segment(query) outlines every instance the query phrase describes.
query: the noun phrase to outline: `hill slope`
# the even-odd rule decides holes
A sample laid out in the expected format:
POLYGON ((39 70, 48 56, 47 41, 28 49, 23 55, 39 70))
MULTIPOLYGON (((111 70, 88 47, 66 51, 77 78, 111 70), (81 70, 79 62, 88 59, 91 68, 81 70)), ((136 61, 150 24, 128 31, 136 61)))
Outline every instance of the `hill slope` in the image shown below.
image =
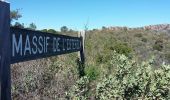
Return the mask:
MULTIPOLYGON (((73 99, 77 98, 82 99, 82 98, 89 99, 101 99, 102 96, 111 97, 107 99, 115 98, 116 93, 124 93, 122 91, 130 91, 127 89, 131 89, 129 83, 132 86, 138 82, 138 75, 135 74, 137 70, 142 73, 147 73, 143 75, 149 74, 151 78, 156 74, 149 73, 156 70, 154 69, 158 69, 158 74, 165 69, 161 67, 163 62, 170 64, 170 35, 166 32, 154 31, 152 30, 134 29, 129 30, 125 28, 120 30, 113 30, 105 28, 101 30, 91 30, 87 31, 86 35, 85 50, 86 61, 85 70, 86 76, 80 79, 79 76, 80 69, 79 69, 77 61, 77 53, 70 54, 33 61, 17 64, 13 65, 12 70, 12 95, 13 99, 29 99, 36 100, 43 99, 47 100, 64 99, 73 99), (115 75, 121 76, 124 78, 128 77, 130 81, 119 78, 115 81, 115 75), (114 82, 126 82, 127 88, 120 85, 114 82), (146 62, 152 58, 152 65, 146 62), (125 74, 124 77, 122 75, 127 72, 132 74, 125 74), (114 92, 116 89, 121 91, 114 92), (110 90, 107 90, 112 88, 116 88, 114 89, 110 90), (112 87, 113 86, 117 86, 117 88, 112 87), (129 70, 133 68, 135 70, 129 70), (119 55, 121 54, 126 56, 119 55), (141 62, 145 61, 145 63, 141 62), (144 67, 146 65, 146 69, 144 67), (149 72, 147 68, 149 68, 149 72), (140 69, 144 68, 143 70, 140 69)), ((141 97, 141 95, 144 95, 142 91, 143 87, 147 84, 141 83, 138 90, 137 88, 138 94, 135 92, 136 90, 132 91, 134 94, 126 94, 126 98, 131 98, 141 97)), ((145 82, 152 82, 159 83, 159 80, 151 80, 147 77, 144 77, 145 82)), ((161 91, 155 86, 153 90, 148 93, 153 93, 153 97, 157 94, 154 90, 161 91)), ((160 83, 160 87, 167 86, 163 84, 165 83, 160 83)), ((74 31, 66 34, 71 34, 76 35, 74 31)), ((120 98, 123 98, 123 94, 119 94, 120 98)), ((163 89, 163 92, 170 93, 163 89)), ((147 88, 151 89, 150 84, 147 88)), ((170 82, 165 79, 164 82, 170 82)), ((164 97, 169 98, 165 94, 164 97)), ((162 76, 157 78, 159 79, 163 77, 162 76)), ((164 73, 160 75, 164 75, 164 73)), ((169 76, 169 69, 168 74, 169 76)), ((132 92, 125 92, 130 93, 132 92)))

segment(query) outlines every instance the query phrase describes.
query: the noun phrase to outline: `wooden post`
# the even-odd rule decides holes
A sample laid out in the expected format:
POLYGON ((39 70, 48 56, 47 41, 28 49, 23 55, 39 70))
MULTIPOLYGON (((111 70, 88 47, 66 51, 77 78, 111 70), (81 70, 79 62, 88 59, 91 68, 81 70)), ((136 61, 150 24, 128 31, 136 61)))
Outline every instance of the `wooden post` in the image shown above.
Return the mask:
POLYGON ((80 52, 80 61, 83 63, 85 63, 85 54, 84 56, 85 46, 84 48, 85 44, 85 31, 81 31, 79 34, 79 36, 82 40, 81 45, 82 46, 80 52))
POLYGON ((81 49, 78 53, 79 58, 78 65, 79 69, 78 67, 79 73, 79 77, 83 77, 85 74, 84 70, 85 66, 85 54, 84 53, 85 49, 84 45, 85 47, 85 31, 80 31, 82 32, 79 32, 78 36, 80 37, 82 41, 81 42, 81 49))
POLYGON ((11 82, 10 65, 11 50, 10 45, 11 45, 10 38, 10 4, 2 1, 0 0, 0 100, 11 100, 11 82))

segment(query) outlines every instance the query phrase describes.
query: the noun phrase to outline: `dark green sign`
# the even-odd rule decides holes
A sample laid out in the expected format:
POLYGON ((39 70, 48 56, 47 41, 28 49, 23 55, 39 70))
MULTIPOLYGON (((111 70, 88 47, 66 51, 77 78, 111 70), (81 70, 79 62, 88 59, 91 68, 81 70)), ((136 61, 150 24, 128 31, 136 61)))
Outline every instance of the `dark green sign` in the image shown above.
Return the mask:
POLYGON ((11 41, 11 63, 13 63, 30 60, 52 56, 64 54, 74 52, 80 51, 81 49, 81 38, 77 37, 66 36, 64 35, 54 34, 46 33, 38 31, 34 31, 30 30, 16 28, 12 28, 10 29, 11 41))

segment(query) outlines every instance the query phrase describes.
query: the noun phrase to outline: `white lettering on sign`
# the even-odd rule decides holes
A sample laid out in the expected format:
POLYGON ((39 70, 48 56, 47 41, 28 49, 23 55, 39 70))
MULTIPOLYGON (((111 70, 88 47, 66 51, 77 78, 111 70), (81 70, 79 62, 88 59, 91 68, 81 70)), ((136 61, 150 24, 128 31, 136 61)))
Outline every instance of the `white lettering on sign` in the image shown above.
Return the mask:
POLYGON ((75 49, 75 42, 72 38, 72 49, 75 49))
POLYGON ((58 53, 62 52, 61 53, 73 50, 80 49, 80 43, 81 41, 77 39, 73 39, 58 37, 42 36, 35 35, 23 34, 12 34, 12 57, 26 56, 49 53, 49 54, 58 53))
POLYGON ((63 39, 63 43, 62 48, 63 46, 63 51, 65 51, 65 43, 66 39, 63 39))
POLYGON ((16 52, 18 54, 19 52, 21 57, 22 55, 22 35, 19 36, 19 41, 17 42, 15 35, 14 33, 12 36, 12 55, 14 58, 16 52))
POLYGON ((37 37, 35 36, 33 36, 32 42, 35 47, 36 48, 32 48, 32 50, 33 54, 37 54, 37 42, 36 44, 37 40, 37 37))
POLYGON ((27 34, 26 39, 24 52, 24 55, 26 55, 26 51, 27 53, 28 51, 31 56, 31 49, 29 37, 27 34))
MULTIPOLYGON (((43 45, 44 54, 46 51, 46 46, 47 45, 43 45)), ((44 44, 46 43, 46 40, 44 36, 44 44)))
POLYGON ((40 54, 44 53, 43 52, 43 46, 42 41, 43 43, 43 37, 41 35, 38 40, 38 42, 40 46, 40 48, 38 48, 39 55, 40 54))
POLYGON ((67 50, 70 50, 70 42, 68 38, 67 41, 67 50))
POLYGON ((54 36, 53 41, 53 52, 59 52, 60 51, 59 44, 60 38, 55 38, 54 36))
POLYGON ((48 51, 47 52, 48 49, 48 44, 49 46, 48 41, 50 38, 50 37, 46 37, 46 54, 48 51))

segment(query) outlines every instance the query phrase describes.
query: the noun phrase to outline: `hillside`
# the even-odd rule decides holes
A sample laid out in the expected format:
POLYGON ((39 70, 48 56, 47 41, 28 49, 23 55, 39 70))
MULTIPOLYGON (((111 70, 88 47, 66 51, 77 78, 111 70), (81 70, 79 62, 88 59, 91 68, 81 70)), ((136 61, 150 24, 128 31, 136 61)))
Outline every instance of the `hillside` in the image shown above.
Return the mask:
POLYGON ((131 28, 129 27, 124 27, 116 26, 108 27, 107 29, 111 30, 115 30, 113 31, 118 30, 146 30, 159 31, 169 31, 170 29, 170 24, 159 24, 155 25, 151 25, 140 27, 131 28))
MULTIPOLYGON (((126 46, 131 49, 131 52, 126 56, 133 56, 141 61, 146 61, 152 57, 153 56, 155 56, 155 60, 156 59, 160 60, 154 63, 158 63, 160 61, 161 64, 163 61, 169 63, 169 58, 168 58, 170 46, 170 42, 169 40, 170 36, 169 33, 165 32, 156 31, 148 30, 116 30, 112 31, 114 30, 103 29, 105 30, 99 30, 89 31, 87 34, 87 51, 88 49, 88 42, 90 41, 89 45, 94 46, 91 48, 95 48, 96 47, 98 51, 96 51, 92 53, 93 55, 97 53, 100 54, 104 53, 104 55, 108 54, 104 52, 105 50, 111 50, 108 52, 112 52, 112 50, 114 50, 118 49, 121 45, 122 44, 126 46)), ((118 53, 121 50, 117 50, 118 53)), ((125 53, 126 51, 122 52, 125 53)), ((94 50, 89 50, 92 51, 94 50)))
MULTIPOLYGON (((162 63, 165 62, 164 64, 170 64, 170 36, 168 31, 160 31, 161 30, 169 30, 169 24, 166 25, 157 25, 147 26, 148 29, 139 28, 131 29, 123 27, 119 29, 109 28, 98 29, 90 30, 86 32, 85 52, 86 61, 85 66, 85 70, 86 76, 79 78, 79 74, 80 70, 78 66, 77 59, 77 53, 70 54, 27 62, 16 64, 12 66, 12 96, 14 100, 21 100, 25 99, 34 100, 53 100, 60 99, 73 100, 77 99, 98 100, 104 100, 116 98, 121 99, 123 98, 128 99, 133 99, 139 97, 152 99, 154 98, 170 98, 169 96, 170 92, 168 92, 170 87, 168 79, 170 78, 170 69, 165 70, 167 66, 162 67, 162 63), (159 84, 158 80, 154 78, 154 76, 157 71, 161 71, 161 77, 157 77, 160 79, 166 74, 168 78, 163 80, 168 84, 160 83, 161 90, 155 85, 150 89, 151 83, 157 83, 159 84), (139 77, 142 77, 141 82, 139 82, 139 77), (163 93, 159 94, 159 91, 163 91, 163 93), (162 96, 155 97, 155 95, 161 95, 162 96), (118 80, 115 76, 119 76, 118 80), (158 29, 159 31, 153 31, 158 29), (146 87, 149 89, 147 91, 146 87)), ((71 31, 65 34, 77 35, 75 31, 71 31)), ((59 34, 64 34, 60 32, 59 34)))

